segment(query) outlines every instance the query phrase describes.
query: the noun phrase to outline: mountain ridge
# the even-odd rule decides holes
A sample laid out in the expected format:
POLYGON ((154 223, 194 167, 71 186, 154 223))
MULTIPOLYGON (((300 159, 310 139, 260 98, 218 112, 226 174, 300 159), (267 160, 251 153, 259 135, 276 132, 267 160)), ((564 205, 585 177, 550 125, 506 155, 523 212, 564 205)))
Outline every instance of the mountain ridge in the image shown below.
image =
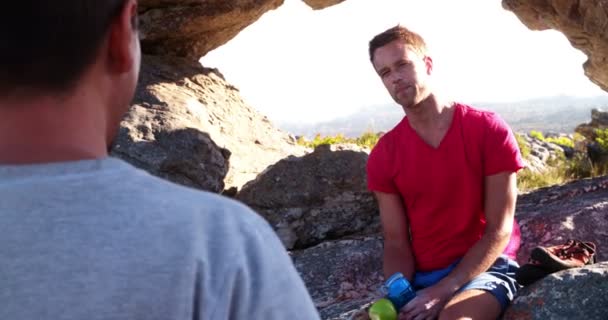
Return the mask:
MULTIPOLYGON (((527 132, 534 130, 546 133, 572 133, 577 125, 591 121, 591 109, 608 109, 608 94, 591 97, 557 96, 535 98, 510 102, 477 102, 473 103, 463 102, 477 108, 493 111, 497 113, 517 132, 527 132)), ((387 104, 364 108, 350 115, 327 121, 315 123, 300 123, 284 121, 277 123, 278 127, 297 136, 305 136, 311 138, 318 134, 324 136, 342 134, 347 137, 354 138, 367 131, 377 132, 381 131, 385 132, 393 128, 402 118, 404 114, 400 106, 396 104, 387 104)))

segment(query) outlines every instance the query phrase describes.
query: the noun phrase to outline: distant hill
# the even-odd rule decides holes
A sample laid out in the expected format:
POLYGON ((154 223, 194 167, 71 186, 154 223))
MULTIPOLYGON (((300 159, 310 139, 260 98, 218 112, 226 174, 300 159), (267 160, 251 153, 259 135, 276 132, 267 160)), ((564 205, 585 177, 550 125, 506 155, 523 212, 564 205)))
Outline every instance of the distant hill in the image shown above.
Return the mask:
MULTIPOLYGON (((470 103, 476 107, 494 111, 501 115, 516 132, 527 132, 535 130, 547 133, 571 133, 577 125, 591 121, 591 109, 595 108, 608 110, 608 95, 595 97, 582 97, 559 96, 504 103, 470 103)), ((364 132, 370 130, 375 131, 387 131, 394 127, 404 115, 401 107, 395 104, 389 104, 367 108, 349 116, 326 122, 313 124, 291 123, 278 123, 278 127, 295 135, 311 137, 318 133, 325 136, 341 133, 348 137, 358 137, 364 132)))

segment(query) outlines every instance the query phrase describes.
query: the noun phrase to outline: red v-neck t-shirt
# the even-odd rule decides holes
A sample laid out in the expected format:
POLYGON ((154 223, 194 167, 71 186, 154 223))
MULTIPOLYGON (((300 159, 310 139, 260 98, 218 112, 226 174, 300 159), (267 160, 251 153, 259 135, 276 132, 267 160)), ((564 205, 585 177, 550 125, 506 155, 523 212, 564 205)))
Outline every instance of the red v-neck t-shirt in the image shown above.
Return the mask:
POLYGON ((450 127, 438 146, 434 148, 421 139, 410 125, 406 117, 394 128, 381 138, 370 154, 367 165, 368 188, 373 191, 398 194, 403 198, 411 234, 411 244, 415 260, 416 271, 428 271, 444 268, 463 256, 481 237, 485 227, 484 204, 484 177, 502 172, 516 172, 524 166, 515 137, 506 123, 495 113, 476 109, 462 104, 456 104, 450 127))

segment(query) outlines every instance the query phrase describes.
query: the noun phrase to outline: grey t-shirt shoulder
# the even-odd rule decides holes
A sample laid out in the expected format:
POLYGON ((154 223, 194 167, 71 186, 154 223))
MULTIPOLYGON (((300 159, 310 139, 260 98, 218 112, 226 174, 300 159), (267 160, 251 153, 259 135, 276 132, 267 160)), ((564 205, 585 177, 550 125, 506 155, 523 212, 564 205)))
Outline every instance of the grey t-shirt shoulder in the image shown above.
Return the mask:
POLYGON ((318 319, 318 314, 302 281, 281 243, 266 221, 242 204, 217 195, 176 185, 148 174, 118 159, 108 158, 100 160, 25 166, 0 166, 0 318, 7 319, 178 319, 318 319))

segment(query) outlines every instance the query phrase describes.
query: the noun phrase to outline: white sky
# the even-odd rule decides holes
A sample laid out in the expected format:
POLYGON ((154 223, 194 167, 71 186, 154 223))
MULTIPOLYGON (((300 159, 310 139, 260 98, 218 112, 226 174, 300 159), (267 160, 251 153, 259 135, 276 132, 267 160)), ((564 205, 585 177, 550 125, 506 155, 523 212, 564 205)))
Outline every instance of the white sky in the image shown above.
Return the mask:
POLYGON ((503 9, 499 0, 348 0, 338 5, 315 12, 299 0, 286 0, 283 6, 267 13, 225 45, 211 52, 200 60, 204 66, 218 68, 230 83, 239 88, 244 100, 275 122, 312 122, 325 121, 352 113, 359 109, 382 104, 393 103, 370 64, 367 53, 369 40, 376 34, 399 23, 419 33, 426 39, 434 61, 435 78, 446 95, 467 102, 485 101, 490 102, 521 100, 527 98, 558 95, 594 96, 607 94, 585 77, 582 66, 586 58, 583 53, 571 47, 565 36, 555 31, 530 31, 510 12, 503 9))

